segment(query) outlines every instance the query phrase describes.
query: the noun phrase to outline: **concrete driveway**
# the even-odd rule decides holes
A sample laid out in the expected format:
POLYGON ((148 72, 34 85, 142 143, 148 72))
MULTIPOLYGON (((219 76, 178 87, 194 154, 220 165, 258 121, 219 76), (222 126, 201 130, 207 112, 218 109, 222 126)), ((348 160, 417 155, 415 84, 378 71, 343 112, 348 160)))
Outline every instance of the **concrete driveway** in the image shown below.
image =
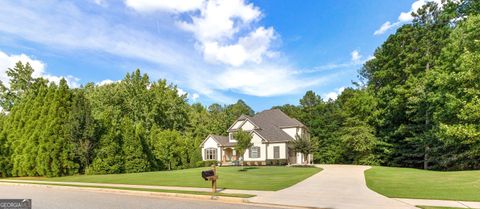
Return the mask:
POLYGON ((307 207, 345 209, 419 209, 403 202, 383 196, 369 189, 366 185, 364 175, 364 171, 370 168, 369 166, 341 165, 316 165, 324 170, 305 180, 291 187, 276 192, 266 193, 250 199, 253 202, 274 204, 303 206, 307 207))

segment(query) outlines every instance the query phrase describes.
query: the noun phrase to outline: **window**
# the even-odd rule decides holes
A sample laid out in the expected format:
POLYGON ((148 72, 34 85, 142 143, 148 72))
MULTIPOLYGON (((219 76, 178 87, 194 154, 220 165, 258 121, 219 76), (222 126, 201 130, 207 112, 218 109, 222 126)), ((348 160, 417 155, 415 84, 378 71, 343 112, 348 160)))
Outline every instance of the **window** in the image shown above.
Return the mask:
POLYGON ((260 147, 256 146, 252 147, 251 146, 249 153, 250 154, 249 157, 252 158, 260 158, 260 147))
POLYGON ((275 146, 273 147, 274 153, 274 159, 276 159, 280 158, 280 146, 275 146))
POLYGON ((217 149, 215 148, 208 148, 206 149, 205 150, 205 160, 216 160, 217 153, 217 149))

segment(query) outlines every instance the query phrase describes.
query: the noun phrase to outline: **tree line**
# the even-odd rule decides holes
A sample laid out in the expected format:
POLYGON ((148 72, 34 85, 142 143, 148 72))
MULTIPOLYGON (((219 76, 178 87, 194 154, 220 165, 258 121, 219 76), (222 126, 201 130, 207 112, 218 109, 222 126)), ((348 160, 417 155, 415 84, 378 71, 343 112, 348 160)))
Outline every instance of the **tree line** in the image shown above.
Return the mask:
POLYGON ((366 62, 359 72, 360 82, 354 83, 356 88, 347 88, 336 100, 324 101, 311 90, 300 100, 300 106, 286 105, 278 107, 292 116, 296 116, 309 127, 316 144, 315 158, 317 162, 328 163, 346 163, 397 166, 441 170, 480 169, 480 0, 465 0, 463 1, 446 1, 442 6, 431 1, 415 12, 413 22, 402 26, 383 43, 374 53, 374 58, 366 62))
MULTIPOLYGON (((316 163, 341 163, 398 166, 442 170, 480 169, 480 1, 476 0, 446 1, 442 6, 430 2, 413 14, 414 22, 402 26, 375 51, 374 58, 366 62, 359 72, 360 82, 354 82, 354 87, 345 89, 336 100, 325 101, 313 91, 307 91, 297 106, 289 104, 276 107, 308 126, 312 137, 314 159, 316 163)), ((3 110, 0 116, 0 176, 61 176, 79 174, 106 174, 178 169, 202 166, 199 145, 209 133, 224 135, 233 121, 242 114, 253 115, 254 111, 242 100, 230 105, 213 104, 207 107, 199 103, 189 104, 186 95, 180 95, 177 87, 164 80, 153 81, 139 70, 129 73, 121 81, 104 85, 89 83, 79 88, 70 88, 64 79, 58 85, 44 79, 32 77, 33 69, 29 64, 20 62, 6 72, 10 79, 9 84, 0 84, 0 103, 3 110)))
POLYGON ((69 88, 65 80, 61 80, 59 84, 51 83, 44 79, 32 77, 33 70, 30 65, 19 62, 14 68, 8 69, 7 74, 10 78, 9 85, 0 84, 0 102, 4 111, 0 116, 0 176, 59 176, 79 174, 103 174, 139 172, 178 169, 202 166, 199 145, 208 134, 223 134, 235 119, 242 114, 253 115, 253 110, 240 100, 236 104, 224 105, 214 104, 207 107, 197 103, 191 105, 187 103, 186 95, 180 95, 177 87, 162 80, 152 82, 146 74, 141 74, 140 70, 128 74, 120 82, 104 85, 97 85, 90 83, 80 88, 69 88))

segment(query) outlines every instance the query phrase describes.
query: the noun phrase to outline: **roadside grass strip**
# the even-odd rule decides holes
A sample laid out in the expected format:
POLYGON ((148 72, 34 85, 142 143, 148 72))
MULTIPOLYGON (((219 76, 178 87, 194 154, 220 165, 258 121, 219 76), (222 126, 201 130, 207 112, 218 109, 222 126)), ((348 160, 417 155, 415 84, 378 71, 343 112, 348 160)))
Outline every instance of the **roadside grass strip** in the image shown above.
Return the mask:
MULTIPOLYGON (((274 191, 280 190, 291 186, 321 171, 320 168, 312 167, 303 168, 280 166, 251 166, 247 167, 218 167, 218 188, 245 190, 274 191)), ((21 180, 51 181, 58 182, 100 183, 117 184, 144 185, 153 186, 173 186, 186 187, 207 188, 211 188, 211 182, 205 181, 200 176, 202 170, 209 170, 209 167, 196 168, 168 171, 161 171, 137 173, 97 175, 80 175, 50 178, 42 177, 26 177, 8 178, 6 179, 21 180)))
MULTIPOLYGON (((201 195, 212 196, 212 192, 195 191, 181 190, 156 189, 144 188, 119 187, 107 186, 98 186, 84 185, 68 184, 46 183, 35 183, 31 182, 13 181, 0 181, 0 183, 27 184, 41 185, 56 186, 74 187, 87 188, 112 189, 117 190, 140 191, 148 192, 169 193, 186 194, 197 195, 201 195)), ((218 192, 214 194, 216 195, 215 196, 227 197, 242 198, 248 198, 253 197, 256 195, 244 194, 240 194, 224 193, 218 192)))

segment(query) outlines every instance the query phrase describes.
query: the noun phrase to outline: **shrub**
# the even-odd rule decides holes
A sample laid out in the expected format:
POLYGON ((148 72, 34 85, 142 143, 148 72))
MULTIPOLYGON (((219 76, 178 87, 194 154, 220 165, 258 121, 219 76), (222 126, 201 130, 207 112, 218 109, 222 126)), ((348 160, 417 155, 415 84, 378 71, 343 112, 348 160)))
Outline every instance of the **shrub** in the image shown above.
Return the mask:
POLYGON ((302 168, 311 167, 311 168, 315 167, 315 165, 307 164, 294 164, 296 165, 291 165, 288 167, 304 167, 302 168))
POLYGON ((218 161, 214 160, 211 160, 207 161, 199 161, 198 163, 198 167, 209 167, 213 165, 218 165, 219 163, 218 161))
POLYGON ((267 165, 277 166, 284 165, 288 164, 286 159, 279 159, 275 160, 269 160, 267 161, 267 165))

